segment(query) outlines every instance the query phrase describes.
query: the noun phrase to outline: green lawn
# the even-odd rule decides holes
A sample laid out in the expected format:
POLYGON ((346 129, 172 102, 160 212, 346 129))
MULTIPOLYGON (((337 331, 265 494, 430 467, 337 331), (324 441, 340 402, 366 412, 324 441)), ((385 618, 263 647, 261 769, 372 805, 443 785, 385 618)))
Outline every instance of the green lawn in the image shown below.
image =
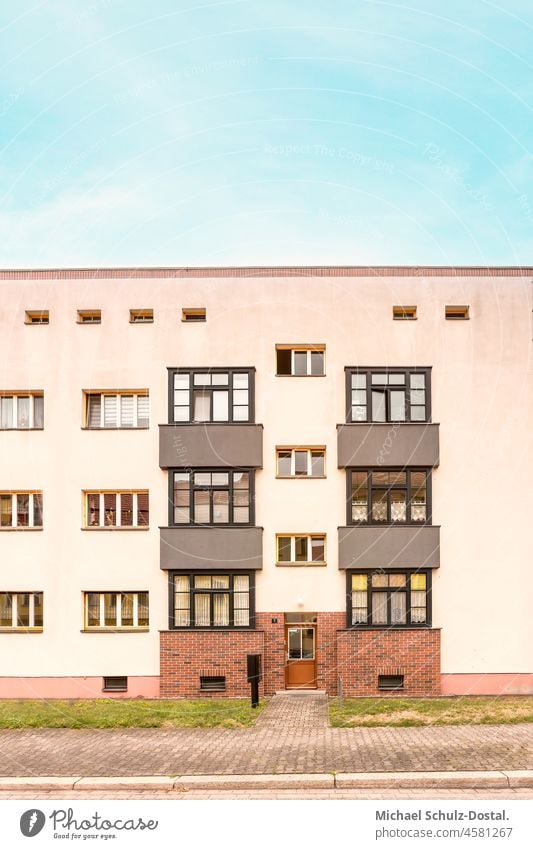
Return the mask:
POLYGON ((360 726, 373 727, 385 726, 394 727, 407 726, 497 724, 505 724, 525 722, 533 722, 533 697, 457 697, 426 699, 404 698, 372 698, 344 699, 342 708, 339 707, 338 699, 330 699, 330 720, 333 727, 356 727, 360 726))
POLYGON ((253 710, 248 699, 177 700, 162 701, 101 699, 97 700, 0 700, 0 728, 88 728, 157 727, 165 728, 182 727, 217 727, 234 728, 251 726, 265 705, 265 701, 253 710))

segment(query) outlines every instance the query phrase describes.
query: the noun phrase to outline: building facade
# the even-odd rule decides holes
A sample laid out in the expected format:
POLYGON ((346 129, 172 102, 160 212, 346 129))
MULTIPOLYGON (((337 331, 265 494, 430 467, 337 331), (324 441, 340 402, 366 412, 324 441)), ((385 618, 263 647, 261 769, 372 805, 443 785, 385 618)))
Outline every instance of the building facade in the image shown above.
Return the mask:
POLYGON ((262 655, 261 692, 315 687, 352 696, 533 693, 531 590, 532 546, 533 396, 532 268, 320 268, 109 269, 0 271, 0 697, 187 697, 248 695, 246 655, 262 655))

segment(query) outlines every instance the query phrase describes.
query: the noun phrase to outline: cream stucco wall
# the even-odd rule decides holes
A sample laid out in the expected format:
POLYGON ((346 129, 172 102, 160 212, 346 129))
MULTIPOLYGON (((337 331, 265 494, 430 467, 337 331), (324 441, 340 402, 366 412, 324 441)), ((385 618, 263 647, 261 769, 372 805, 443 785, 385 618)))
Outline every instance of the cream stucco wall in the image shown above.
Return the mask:
POLYGON ((0 489, 42 489, 44 493, 44 530, 32 532, 0 532, 0 590, 43 590, 45 594, 45 631, 40 635, 0 633, 0 675, 83 676, 122 674, 146 676, 159 673, 159 630, 168 627, 166 576, 159 568, 159 525, 167 525, 167 475, 158 468, 158 423, 167 422, 167 366, 255 366, 256 422, 264 424, 264 468, 256 474, 256 524, 264 528, 264 567, 257 579, 258 611, 340 611, 345 609, 345 576, 337 564, 337 527, 345 523, 345 472, 336 467, 336 425, 344 420, 345 400, 344 366, 432 366, 433 421, 440 423, 440 466, 433 474, 433 523, 441 525, 441 568, 434 576, 433 625, 442 628, 442 671, 449 673, 531 672, 533 637, 531 612, 533 421, 532 307, 530 278, 281 278, 233 279, 0 281, 0 390, 44 389, 45 395, 45 430, 40 432, 0 432, 0 489), (134 634, 82 634, 82 590, 149 590, 150 594, 150 632, 134 634), (82 389, 149 388, 152 403, 149 431, 82 431, 82 389), (150 489, 150 531, 81 531, 81 490, 146 488, 150 489), (327 446, 326 480, 275 480, 275 446, 293 444, 327 446), (327 567, 275 567, 275 533, 327 532, 327 567), (312 378, 275 377, 275 343, 325 343, 327 376, 312 378), (156 315, 154 325, 129 325, 128 309, 152 306, 156 315), (444 304, 470 304, 470 322, 444 321, 444 304), (24 309, 50 309, 50 326, 24 326, 24 309), (393 322, 392 304, 417 304, 418 321, 393 322), (182 307, 207 307, 207 323, 187 325, 180 321, 182 307), (101 326, 76 325, 76 309, 101 308, 101 326))

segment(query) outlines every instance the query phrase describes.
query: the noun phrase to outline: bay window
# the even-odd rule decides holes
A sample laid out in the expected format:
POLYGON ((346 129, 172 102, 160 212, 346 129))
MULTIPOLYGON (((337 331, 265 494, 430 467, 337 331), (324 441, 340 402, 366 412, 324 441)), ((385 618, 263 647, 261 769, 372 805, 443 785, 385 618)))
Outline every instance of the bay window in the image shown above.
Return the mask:
POLYGON ((170 628, 253 628, 254 611, 253 606, 253 573, 210 573, 198 572, 194 573, 171 573, 171 591, 170 628))
POLYGON ((430 600, 430 572, 374 570, 347 572, 349 605, 348 612, 348 627, 357 626, 387 627, 404 626, 426 626, 430 624, 431 617, 430 600))
POLYGON ((253 369, 246 368, 214 369, 204 368, 202 369, 173 369, 169 371, 171 392, 170 422, 178 423, 245 423, 253 421, 253 369))
POLYGON ((430 368, 400 369, 396 368, 371 369, 351 368, 347 370, 347 422, 372 422, 376 423, 397 422, 430 422, 430 368))
POLYGON ((253 524, 253 470, 210 471, 173 470, 170 474, 172 490, 170 524, 191 524, 214 525, 253 524))
POLYGON ((371 523, 369 524, 424 524, 431 521, 429 498, 430 484, 430 471, 425 469, 408 469, 388 470, 381 469, 361 469, 348 471, 349 500, 348 505, 348 524, 371 523))

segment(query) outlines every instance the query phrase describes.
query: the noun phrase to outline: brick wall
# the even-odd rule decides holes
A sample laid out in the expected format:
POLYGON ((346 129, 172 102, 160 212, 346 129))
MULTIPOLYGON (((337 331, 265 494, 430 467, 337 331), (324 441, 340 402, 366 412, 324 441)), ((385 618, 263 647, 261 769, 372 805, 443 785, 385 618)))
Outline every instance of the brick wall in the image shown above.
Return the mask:
POLYGON ((346 613, 330 612, 326 613, 317 613, 316 653, 317 659, 317 688, 325 689, 328 694, 335 694, 337 690, 338 667, 337 660, 337 647, 338 631, 344 627, 346 622, 346 613))
MULTIPOLYGON (((375 630, 344 630, 345 613, 317 613, 317 686, 331 694, 336 694, 338 675, 342 677, 344 696, 384 696, 393 695, 428 696, 440 694, 440 629, 375 630), (378 690, 379 674, 404 676, 404 689, 399 693, 378 690)), ((163 631, 160 635, 160 697, 197 698, 207 696, 246 697, 250 696, 250 687, 246 680, 246 654, 261 653, 263 665, 263 679, 260 686, 260 695, 268 695, 285 688, 284 613, 261 613, 256 616, 257 631, 163 631), (225 676, 226 693, 207 693, 200 690, 200 676, 225 676)))
POLYGON ((440 629, 390 629, 388 630, 342 630, 337 633, 337 656, 339 673, 342 677, 344 696, 382 696, 386 695, 429 696, 440 694, 440 629), (399 693, 378 690, 378 676, 382 675, 404 675, 404 689, 399 693))
MULTIPOLYGON (((207 696, 244 697, 250 695, 250 686, 247 682, 246 655, 250 653, 264 654, 265 635, 263 631, 187 631, 163 631, 160 635, 160 695, 164 698, 182 697, 189 698, 202 698, 207 696), (208 693, 200 690, 200 676, 226 676, 226 693, 208 693)), ((259 695, 263 694, 262 684, 259 695)))

